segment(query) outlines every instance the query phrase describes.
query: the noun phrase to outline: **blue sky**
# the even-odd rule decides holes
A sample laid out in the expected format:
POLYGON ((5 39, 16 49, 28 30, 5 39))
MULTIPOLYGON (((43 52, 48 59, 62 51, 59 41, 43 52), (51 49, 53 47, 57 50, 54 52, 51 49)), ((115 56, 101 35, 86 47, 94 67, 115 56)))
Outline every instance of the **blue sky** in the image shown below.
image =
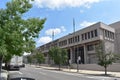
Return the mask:
MULTIPOLYGON (((32 9, 23 16, 23 18, 29 18, 34 17, 47 18, 47 20, 45 24, 44 23, 44 27, 41 32, 40 30, 39 38, 35 39, 36 43, 36 47, 37 47, 46 43, 50 42, 52 39, 52 32, 53 30, 55 34, 54 39, 57 39, 68 34, 73 32, 73 18, 75 19, 75 23, 76 29, 74 30, 78 30, 88 26, 89 25, 93 24, 97 22, 102 22, 107 24, 111 24, 112 23, 120 20, 120 0, 34 0, 32 9)), ((5 8, 6 1, 7 2, 11 0, 9 0, 0 0, 0 8, 5 8)))

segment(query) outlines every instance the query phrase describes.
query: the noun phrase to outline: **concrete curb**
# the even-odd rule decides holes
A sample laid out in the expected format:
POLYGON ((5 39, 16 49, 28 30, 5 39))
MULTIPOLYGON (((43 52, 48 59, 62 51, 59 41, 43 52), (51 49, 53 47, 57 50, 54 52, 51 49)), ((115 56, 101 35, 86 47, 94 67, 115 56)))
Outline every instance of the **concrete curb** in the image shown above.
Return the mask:
POLYGON ((8 80, 9 73, 7 72, 9 71, 3 70, 2 71, 1 76, 3 80, 8 80))
MULTIPOLYGON (((77 73, 90 75, 103 76, 104 76, 104 71, 100 71, 86 70, 79 70, 79 71, 78 73, 76 69, 71 69, 61 68, 62 71, 66 72, 77 73)), ((108 77, 115 77, 120 78, 120 72, 106 72, 108 73, 108 77)), ((55 70, 59 68, 53 67, 49 67, 43 66, 39 66, 36 68, 42 68, 51 70, 55 70)), ((35 65, 35 67, 36 67, 36 66, 35 65)))

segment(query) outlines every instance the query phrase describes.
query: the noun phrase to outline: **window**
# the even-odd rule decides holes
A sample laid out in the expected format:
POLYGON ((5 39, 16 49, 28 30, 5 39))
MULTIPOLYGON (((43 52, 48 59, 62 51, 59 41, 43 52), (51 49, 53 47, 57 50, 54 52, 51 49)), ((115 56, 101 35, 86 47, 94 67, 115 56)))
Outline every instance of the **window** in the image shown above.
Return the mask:
POLYGON ((84 34, 82 34, 82 40, 84 40, 84 34))
POLYGON ((110 33, 111 32, 107 31, 108 35, 108 38, 110 38, 110 33))
POLYGON ((110 34, 110 38, 113 39, 113 36, 111 31, 110 34))
POLYGON ((94 34, 92 30, 91 32, 91 38, 95 37, 94 36, 94 34))
POLYGON ((105 37, 106 37, 110 39, 114 39, 114 33, 110 31, 105 30, 105 37))
POLYGON ((107 37, 107 31, 105 29, 105 37, 107 37))
POLYGON ((88 32, 88 39, 90 39, 90 32, 88 32))
POLYGON ((112 33, 112 39, 114 39, 114 33, 112 33))
POLYGON ((70 44, 70 39, 68 39, 68 43, 70 44))
POLYGON ((85 33, 85 41, 87 38, 87 33, 85 33))
POLYGON ((97 30, 98 29, 94 30, 95 37, 99 36, 98 35, 97 30))
POLYGON ((64 45, 67 45, 67 40, 64 40, 64 45))
POLYGON ((59 42, 59 46, 61 46, 61 42, 59 42))
POLYGON ((79 35, 77 36, 75 36, 74 39, 75 42, 79 42, 79 35))
POLYGON ((113 39, 114 39, 114 33, 112 32, 110 32, 110 38, 113 39))
POLYGON ((73 38, 71 38, 71 43, 73 43, 73 38))
POLYGON ((90 51, 94 50, 94 46, 92 45, 87 45, 87 50, 90 51))
POLYGON ((75 41, 75 37, 72 38, 74 44, 75 41))
POLYGON ((75 42, 77 42, 77 36, 75 36, 75 42))
POLYGON ((78 37, 78 43, 80 40, 78 35, 78 37))

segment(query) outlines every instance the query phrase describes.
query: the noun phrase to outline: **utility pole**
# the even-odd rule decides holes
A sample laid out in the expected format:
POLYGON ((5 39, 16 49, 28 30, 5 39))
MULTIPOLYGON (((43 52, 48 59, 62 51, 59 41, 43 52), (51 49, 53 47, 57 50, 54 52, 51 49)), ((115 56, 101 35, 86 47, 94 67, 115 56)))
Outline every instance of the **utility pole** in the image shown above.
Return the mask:
MULTIPOLYGON (((73 17, 73 40, 75 44, 75 19, 73 17)), ((77 72, 79 72, 79 65, 80 55, 78 58, 78 51, 76 56, 77 60, 77 72)), ((74 46, 74 54, 76 54, 75 45, 74 46)))
POLYGON ((53 28, 52 35, 52 41, 54 41, 54 30, 53 28))

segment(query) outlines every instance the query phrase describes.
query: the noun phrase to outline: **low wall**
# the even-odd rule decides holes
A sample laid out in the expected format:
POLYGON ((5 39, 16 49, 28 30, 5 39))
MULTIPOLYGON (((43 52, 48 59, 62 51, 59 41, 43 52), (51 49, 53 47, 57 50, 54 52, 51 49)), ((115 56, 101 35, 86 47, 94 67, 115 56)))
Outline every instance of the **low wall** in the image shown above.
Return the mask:
MULTIPOLYGON (((79 64, 79 69, 84 70, 98 70, 96 71, 100 70, 98 71, 104 71, 104 67, 102 67, 96 64, 79 64)), ((120 63, 115 63, 113 64, 108 67, 108 71, 119 72, 120 72, 120 63)), ((77 68, 77 64, 72 64, 71 67, 73 68, 77 68)))

